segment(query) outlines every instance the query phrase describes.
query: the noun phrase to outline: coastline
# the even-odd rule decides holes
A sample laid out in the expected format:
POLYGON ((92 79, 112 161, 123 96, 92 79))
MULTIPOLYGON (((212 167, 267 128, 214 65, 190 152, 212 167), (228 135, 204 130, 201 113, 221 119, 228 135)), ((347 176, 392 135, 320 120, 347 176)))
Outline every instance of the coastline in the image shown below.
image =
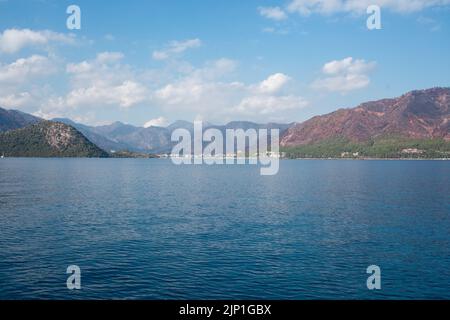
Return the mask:
MULTIPOLYGON (((369 157, 367 158, 277 158, 280 160, 292 161, 301 160, 318 160, 331 161, 335 160, 354 161, 378 161, 382 160, 387 161, 450 161, 450 158, 373 158, 369 157)), ((170 160, 170 157, 155 156, 143 157, 81 157, 49 157, 27 156, 19 157, 17 156, 9 157, 5 157, 0 159, 0 160, 13 159, 131 159, 162 160, 170 160)), ((253 158, 245 158, 248 160, 253 158)))
POLYGON ((283 158, 280 160, 344 160, 355 161, 359 160, 363 161, 378 160, 409 160, 407 161, 415 160, 419 160, 421 161, 426 160, 441 161, 450 160, 450 158, 391 158, 371 157, 367 157, 349 158, 331 157, 327 158, 323 157, 306 157, 302 158, 283 158))

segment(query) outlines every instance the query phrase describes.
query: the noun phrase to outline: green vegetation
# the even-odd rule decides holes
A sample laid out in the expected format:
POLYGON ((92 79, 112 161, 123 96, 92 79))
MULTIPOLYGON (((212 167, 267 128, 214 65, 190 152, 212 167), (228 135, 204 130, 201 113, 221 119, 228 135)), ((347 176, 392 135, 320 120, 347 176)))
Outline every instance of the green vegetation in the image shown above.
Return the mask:
POLYGON ((419 159, 446 158, 450 158, 450 142, 443 139, 437 139, 421 140, 392 136, 386 136, 373 139, 366 142, 353 142, 344 138, 337 138, 328 140, 318 143, 295 147, 283 148, 281 151, 285 153, 286 158, 368 158, 419 159))
POLYGON ((20 129, 0 133, 0 155, 4 154, 7 157, 108 157, 109 155, 88 140, 74 128, 65 124, 46 121, 20 129))

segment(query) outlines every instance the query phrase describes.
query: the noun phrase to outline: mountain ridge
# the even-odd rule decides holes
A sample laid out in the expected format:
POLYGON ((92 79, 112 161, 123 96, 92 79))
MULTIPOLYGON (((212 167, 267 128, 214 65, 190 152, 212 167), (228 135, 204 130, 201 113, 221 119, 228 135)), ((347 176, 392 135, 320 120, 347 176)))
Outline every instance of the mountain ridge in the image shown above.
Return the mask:
POLYGON ((2 132, 21 128, 25 126, 37 123, 43 120, 42 119, 26 113, 16 110, 10 110, 4 109, 0 107, 0 132, 2 132))
POLYGON ((353 142, 363 142, 384 135, 395 135, 407 137, 414 139, 436 139, 441 138, 447 141, 450 140, 450 88, 433 88, 424 90, 414 90, 396 98, 384 99, 363 103, 354 108, 340 109, 328 114, 314 117, 304 122, 299 123, 288 129, 281 141, 281 147, 292 147, 316 143, 335 138, 345 138, 353 142))
MULTIPOLYGON (((174 130, 181 128, 190 131, 193 137, 194 123, 179 119, 166 127, 159 127, 155 126, 147 127, 139 127, 117 121, 109 125, 96 126, 88 126, 76 123, 68 119, 52 119, 55 121, 60 121, 72 125, 81 132, 94 143, 103 149, 109 151, 125 151, 151 153, 170 153, 175 144, 171 140, 171 135, 174 130)), ((203 123, 203 129, 214 128, 218 129, 225 135, 225 129, 242 129, 246 130, 250 128, 258 129, 265 128, 278 128, 282 133, 288 129, 291 124, 280 124, 274 123, 262 124, 246 121, 233 121, 223 125, 217 125, 209 123, 203 123)))

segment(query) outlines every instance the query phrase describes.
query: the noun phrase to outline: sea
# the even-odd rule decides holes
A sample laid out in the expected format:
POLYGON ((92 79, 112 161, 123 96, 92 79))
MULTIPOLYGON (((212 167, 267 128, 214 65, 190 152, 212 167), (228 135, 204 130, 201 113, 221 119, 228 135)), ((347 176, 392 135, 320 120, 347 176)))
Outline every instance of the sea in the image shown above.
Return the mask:
POLYGON ((240 299, 276 299, 299 300, 322 299, 450 299, 450 161, 433 161, 281 160, 278 175, 262 176, 257 165, 174 165, 170 159, 64 159, 0 158, 0 300, 39 299, 240 299), (379 267, 379 288, 368 289, 369 266, 379 267), (79 267, 80 289, 70 289, 67 282, 72 275, 70 265, 79 267))

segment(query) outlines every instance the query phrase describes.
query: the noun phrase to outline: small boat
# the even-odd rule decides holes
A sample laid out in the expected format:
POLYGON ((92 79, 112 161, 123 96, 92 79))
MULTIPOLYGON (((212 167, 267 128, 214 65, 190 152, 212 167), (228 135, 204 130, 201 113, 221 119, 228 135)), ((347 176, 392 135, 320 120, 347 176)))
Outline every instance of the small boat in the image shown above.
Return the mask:
POLYGON ((6 156, 3 155, 5 154, 3 153, 0 158, 2 159, 6 156))

